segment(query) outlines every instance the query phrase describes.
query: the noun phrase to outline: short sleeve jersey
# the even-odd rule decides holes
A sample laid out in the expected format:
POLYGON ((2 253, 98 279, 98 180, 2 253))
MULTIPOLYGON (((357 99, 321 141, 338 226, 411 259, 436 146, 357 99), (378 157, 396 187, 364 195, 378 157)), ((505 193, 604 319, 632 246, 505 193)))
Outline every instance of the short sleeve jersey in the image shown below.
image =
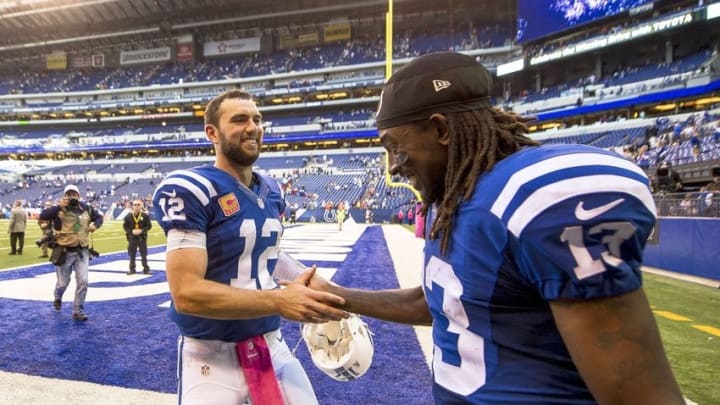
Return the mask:
MULTIPOLYGON (((257 183, 250 189, 228 173, 212 166, 201 166, 190 169, 171 172, 157 187, 153 197, 155 217, 167 235, 170 230, 198 231, 205 234, 208 260, 206 279, 243 289, 273 289, 278 287, 271 277, 276 262, 280 239, 283 230, 280 217, 285 208, 284 196, 277 183, 272 179, 253 173, 257 183)), ((182 335, 196 338, 235 342, 279 328, 280 323, 279 315, 243 320, 216 320, 178 313, 172 304, 169 316, 178 326, 182 335)))
POLYGON ((478 180, 473 196, 458 207, 451 236, 449 252, 440 254, 440 238, 427 242, 425 250, 424 289, 433 318, 434 360, 434 393, 437 403, 555 403, 582 404, 595 402, 573 363, 552 317, 548 302, 561 299, 594 299, 619 295, 641 288, 640 266, 645 242, 655 223, 655 207, 644 172, 634 164, 611 152, 583 145, 551 145, 527 148, 504 159, 478 180))

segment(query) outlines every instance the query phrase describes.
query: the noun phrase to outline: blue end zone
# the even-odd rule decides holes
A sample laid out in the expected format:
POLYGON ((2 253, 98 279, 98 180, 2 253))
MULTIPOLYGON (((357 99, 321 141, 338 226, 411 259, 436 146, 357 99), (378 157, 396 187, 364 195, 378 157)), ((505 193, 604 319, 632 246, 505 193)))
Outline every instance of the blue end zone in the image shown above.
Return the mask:
MULTIPOLYGON (((129 289, 166 283, 165 272, 155 270, 150 277, 125 276, 126 253, 101 256, 91 262, 90 284, 86 306, 90 319, 86 322, 75 322, 70 317, 74 290, 68 289, 63 298, 63 309, 58 312, 52 309, 52 286, 45 291, 35 291, 35 295, 42 294, 44 301, 9 298, 14 282, 34 283, 34 278, 54 278, 54 267, 48 264, 23 269, 0 272, 0 314, 4 324, 0 331, 0 370, 54 378, 82 381, 168 393, 176 392, 177 329, 167 316, 167 309, 159 306, 171 299, 168 293, 100 301, 92 301, 101 295, 101 289, 129 289), (93 266, 109 264, 117 261, 117 270, 92 270, 93 266), (120 281, 97 280, 104 277, 117 280, 120 275, 127 278, 120 281)), ((432 404, 431 376, 412 327, 366 319, 373 333, 376 347, 372 367, 362 378, 350 383, 336 382, 313 366, 303 341, 298 347, 296 354, 310 376, 321 404, 344 404, 357 401, 368 404, 409 403, 416 404, 432 404)), ((374 289, 397 288, 398 282, 380 227, 369 227, 353 247, 352 251, 340 265, 333 280, 344 285, 374 289)), ((299 342, 299 324, 284 321, 283 332, 291 349, 299 342)), ((339 264, 318 262, 319 267, 339 264)), ((161 252, 163 248, 150 249, 151 254, 161 252)))
MULTIPOLYGON (((46 291, 47 301, 30 301, 0 298, 0 315, 4 320, 5 325, 0 332, 0 370, 47 377, 82 381, 162 392, 174 392, 177 330, 166 314, 168 310, 157 305, 170 299, 169 293, 151 296, 92 303, 90 299, 100 286, 92 278, 100 272, 91 270, 86 309, 91 319, 85 322, 72 321, 71 316, 74 288, 65 291, 62 311, 52 309, 52 288, 46 291)), ((54 279, 54 267, 48 264, 25 269, 0 273, 0 286, 7 280, 34 277, 50 273, 54 279)), ((125 287, 129 285, 166 282, 165 273, 156 271, 149 278, 129 283, 102 283, 102 287, 125 287)), ((93 259, 91 265, 127 258, 125 254, 120 253, 93 259)), ((163 250, 159 248, 150 250, 155 252, 163 250)), ((0 287, 0 296, 2 292, 5 287, 0 287)))

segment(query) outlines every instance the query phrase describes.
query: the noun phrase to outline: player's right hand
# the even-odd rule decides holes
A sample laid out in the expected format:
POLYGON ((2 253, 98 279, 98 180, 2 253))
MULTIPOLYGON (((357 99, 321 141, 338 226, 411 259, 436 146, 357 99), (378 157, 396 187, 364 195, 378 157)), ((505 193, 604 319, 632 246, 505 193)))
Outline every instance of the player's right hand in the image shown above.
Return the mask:
POLYGON ((337 321, 349 317, 349 313, 343 310, 336 308, 345 304, 345 300, 341 297, 327 292, 319 291, 312 289, 308 287, 316 271, 316 265, 299 275, 296 279, 291 282, 284 281, 282 284, 286 287, 278 292, 278 313, 285 318, 302 322, 317 323, 321 323, 329 321, 337 321))

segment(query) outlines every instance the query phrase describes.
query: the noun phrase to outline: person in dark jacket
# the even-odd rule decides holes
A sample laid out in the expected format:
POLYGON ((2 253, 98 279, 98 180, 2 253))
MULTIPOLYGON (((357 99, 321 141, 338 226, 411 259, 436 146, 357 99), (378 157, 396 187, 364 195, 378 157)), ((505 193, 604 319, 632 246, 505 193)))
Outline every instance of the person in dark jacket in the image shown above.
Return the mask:
POLYGON ((134 200, 132 204, 132 211, 125 216, 123 226, 128 242, 129 270, 126 274, 131 275, 136 273, 136 251, 140 251, 142 265, 144 274, 150 274, 150 269, 147 260, 147 240, 148 232, 152 227, 151 221, 148 215, 144 210, 144 203, 140 200, 134 200))

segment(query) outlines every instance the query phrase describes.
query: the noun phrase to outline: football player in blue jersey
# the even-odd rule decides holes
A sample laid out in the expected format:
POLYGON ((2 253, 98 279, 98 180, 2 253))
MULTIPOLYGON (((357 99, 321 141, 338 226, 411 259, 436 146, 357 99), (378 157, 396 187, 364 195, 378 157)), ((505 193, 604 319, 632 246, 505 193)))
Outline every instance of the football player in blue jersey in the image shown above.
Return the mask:
POLYGON ((646 175, 640 168, 612 152, 583 145, 540 145, 527 136, 527 119, 495 109, 490 104, 491 75, 469 55, 447 52, 420 56, 396 72, 384 86, 376 119, 381 142, 389 155, 389 173, 406 177, 421 194, 427 223, 423 285, 412 289, 373 291, 342 288, 314 276, 310 286, 346 298, 345 310, 385 320, 411 324, 432 324, 434 395, 437 404, 519 404, 681 404, 685 403, 665 355, 657 326, 641 284, 641 263, 645 242, 657 218, 646 175))
POLYGON ((255 404, 316 404, 317 400, 309 380, 298 360, 292 355, 280 332, 280 317, 303 322, 323 322, 345 318, 348 313, 336 308, 345 302, 341 297, 307 288, 307 284, 315 269, 306 271, 282 290, 271 277, 278 259, 280 238, 283 230, 279 216, 286 207, 279 185, 272 179, 252 171, 252 165, 259 156, 263 137, 261 116, 249 93, 233 90, 219 95, 210 101, 205 110, 205 131, 215 150, 215 164, 171 172, 158 186, 153 196, 155 216, 167 235, 166 272, 172 298, 170 316, 179 328, 178 386, 179 404, 241 404, 250 401, 255 404))

